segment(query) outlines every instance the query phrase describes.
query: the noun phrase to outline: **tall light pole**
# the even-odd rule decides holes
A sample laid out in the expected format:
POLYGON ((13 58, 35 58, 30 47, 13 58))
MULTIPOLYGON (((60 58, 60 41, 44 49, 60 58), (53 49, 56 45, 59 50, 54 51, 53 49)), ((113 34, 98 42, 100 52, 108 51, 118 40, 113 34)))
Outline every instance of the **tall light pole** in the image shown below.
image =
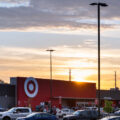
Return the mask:
POLYGON ((89 5, 96 6, 97 6, 98 12, 98 114, 100 118, 100 7, 105 7, 109 6, 105 3, 97 2, 99 3, 92 3, 89 5))
POLYGON ((116 70, 115 72, 115 91, 117 87, 117 83, 116 82, 117 82, 116 75, 116 70))
POLYGON ((52 103, 52 52, 56 50, 48 49, 50 50, 45 50, 49 52, 50 52, 50 97, 52 103))

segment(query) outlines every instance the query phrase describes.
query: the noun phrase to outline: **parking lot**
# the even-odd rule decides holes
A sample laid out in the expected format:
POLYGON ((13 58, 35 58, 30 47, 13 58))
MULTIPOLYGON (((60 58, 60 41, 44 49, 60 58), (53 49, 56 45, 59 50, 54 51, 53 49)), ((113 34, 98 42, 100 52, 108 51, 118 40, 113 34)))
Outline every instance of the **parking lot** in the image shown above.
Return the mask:
MULTIPOLYGON (((83 120, 85 119, 90 120, 95 119, 93 120, 97 120, 98 116, 98 114, 97 110, 92 110, 88 109, 90 110, 85 109, 79 110, 75 110, 67 108, 64 108, 60 110, 60 109, 56 111, 56 115, 55 116, 53 111, 53 113, 48 113, 47 111, 45 112, 38 112, 32 111, 30 107, 14 107, 9 110, 4 112, 2 112, 0 114, 0 119, 5 120, 13 120, 11 119, 23 120, 24 117, 24 120, 37 120, 37 119, 41 120, 45 119, 44 120, 50 119, 48 120, 57 120, 58 117, 58 120, 63 120, 65 118, 68 120, 68 119, 72 119, 77 120, 78 118, 83 120)), ((117 112, 118 116, 120 113, 120 112, 117 112)))

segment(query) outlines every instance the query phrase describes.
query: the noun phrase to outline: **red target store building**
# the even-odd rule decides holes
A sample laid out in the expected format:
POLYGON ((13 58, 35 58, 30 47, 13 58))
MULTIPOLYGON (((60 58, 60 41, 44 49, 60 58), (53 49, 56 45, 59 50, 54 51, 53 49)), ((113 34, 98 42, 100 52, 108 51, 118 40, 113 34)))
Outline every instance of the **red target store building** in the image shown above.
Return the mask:
POLYGON ((15 92, 16 106, 31 106, 33 109, 42 102, 48 103, 51 102, 53 106, 59 107, 60 105, 65 106, 75 107, 76 105, 80 105, 84 104, 85 105, 94 104, 94 103, 96 96, 96 85, 95 83, 79 82, 71 81, 53 80, 52 79, 52 84, 50 83, 51 81, 48 79, 35 78, 29 77, 30 78, 20 77, 14 77, 16 78, 11 78, 10 82, 15 85, 15 92), (52 86, 52 99, 51 96, 50 90, 52 86))

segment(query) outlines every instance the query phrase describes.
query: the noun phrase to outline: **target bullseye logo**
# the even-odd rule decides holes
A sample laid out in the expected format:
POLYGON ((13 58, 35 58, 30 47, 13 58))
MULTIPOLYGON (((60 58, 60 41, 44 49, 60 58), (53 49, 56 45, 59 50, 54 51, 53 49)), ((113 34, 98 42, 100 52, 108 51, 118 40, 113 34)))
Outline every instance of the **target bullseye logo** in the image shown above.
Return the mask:
POLYGON ((24 85, 24 89, 27 96, 32 98, 36 96, 38 92, 38 84, 36 80, 34 78, 30 77, 26 79, 24 85))

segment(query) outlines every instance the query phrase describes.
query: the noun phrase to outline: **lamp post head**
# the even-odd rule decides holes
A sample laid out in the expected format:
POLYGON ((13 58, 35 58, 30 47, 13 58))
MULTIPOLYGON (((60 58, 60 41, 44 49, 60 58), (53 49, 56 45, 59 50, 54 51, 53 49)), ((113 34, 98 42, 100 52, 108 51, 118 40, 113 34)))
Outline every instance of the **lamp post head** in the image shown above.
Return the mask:
POLYGON ((45 50, 51 52, 56 51, 52 49, 47 49, 49 50, 45 50))
POLYGON ((90 5, 95 6, 93 5, 98 5, 98 3, 91 3, 90 5))
POLYGON ((103 7, 107 7, 108 5, 105 3, 98 3, 99 5, 103 7))
POLYGON ((109 6, 105 3, 100 3, 102 2, 98 3, 92 3, 89 5, 95 6, 96 5, 104 7, 105 7, 109 6))

